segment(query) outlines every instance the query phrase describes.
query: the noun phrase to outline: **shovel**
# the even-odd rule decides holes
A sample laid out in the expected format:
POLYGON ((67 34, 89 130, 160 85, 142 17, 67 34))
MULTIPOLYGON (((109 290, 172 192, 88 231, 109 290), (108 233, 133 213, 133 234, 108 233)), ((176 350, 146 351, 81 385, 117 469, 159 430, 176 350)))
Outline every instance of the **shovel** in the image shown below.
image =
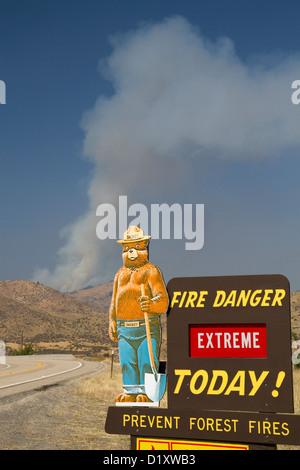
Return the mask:
MULTIPOLYGON (((151 336, 150 325, 148 316, 148 312, 144 312, 145 323, 146 327, 147 341, 151 368, 153 373, 145 373, 145 391, 147 396, 154 402, 158 402, 163 396, 165 392, 166 384, 166 374, 161 374, 157 372, 154 361, 153 350, 151 336)), ((145 295, 145 287, 143 284, 141 287, 142 297, 146 296, 145 295)))

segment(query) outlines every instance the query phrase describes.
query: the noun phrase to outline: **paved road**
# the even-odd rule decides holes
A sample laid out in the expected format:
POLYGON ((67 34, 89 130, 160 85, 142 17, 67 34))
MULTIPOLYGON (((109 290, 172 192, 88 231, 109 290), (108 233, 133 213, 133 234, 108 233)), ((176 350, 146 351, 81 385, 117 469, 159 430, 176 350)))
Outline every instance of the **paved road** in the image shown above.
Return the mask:
POLYGON ((26 392, 42 387, 48 386, 63 380, 66 380, 95 372, 102 367, 101 363, 92 361, 79 361, 71 355, 54 355, 12 356, 6 356, 6 364, 0 364, 0 399, 6 397, 21 393, 26 392))

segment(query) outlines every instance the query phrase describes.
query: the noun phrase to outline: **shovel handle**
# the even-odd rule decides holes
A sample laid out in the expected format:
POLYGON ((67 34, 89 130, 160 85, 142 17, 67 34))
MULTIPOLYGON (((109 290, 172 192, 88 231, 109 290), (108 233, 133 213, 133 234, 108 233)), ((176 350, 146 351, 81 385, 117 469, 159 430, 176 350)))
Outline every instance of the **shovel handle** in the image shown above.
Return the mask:
MULTIPOLYGON (((151 368, 154 369, 155 369, 155 365, 154 360, 152 343, 151 336, 150 326, 148 314, 147 312, 143 312, 144 314, 146 330, 148 346, 150 360, 151 368)), ((142 284, 141 287, 141 292, 143 298, 145 295, 145 285, 142 284)))

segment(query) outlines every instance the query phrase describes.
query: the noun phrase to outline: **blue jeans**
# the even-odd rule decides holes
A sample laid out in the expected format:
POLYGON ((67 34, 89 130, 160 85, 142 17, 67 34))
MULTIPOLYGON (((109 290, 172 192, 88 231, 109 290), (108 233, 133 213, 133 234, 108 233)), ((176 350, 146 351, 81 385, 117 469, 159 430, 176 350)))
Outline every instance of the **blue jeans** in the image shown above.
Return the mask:
MULTIPOLYGON (((124 393, 131 394, 145 393, 144 378, 145 373, 152 373, 152 369, 151 369, 145 325, 129 328, 121 325, 125 320, 117 320, 117 331, 119 346, 119 354, 122 372, 124 393)), ((159 319, 156 317, 150 320, 150 325, 153 353, 155 366, 158 371, 159 364, 159 354, 161 338, 161 331, 159 319)))

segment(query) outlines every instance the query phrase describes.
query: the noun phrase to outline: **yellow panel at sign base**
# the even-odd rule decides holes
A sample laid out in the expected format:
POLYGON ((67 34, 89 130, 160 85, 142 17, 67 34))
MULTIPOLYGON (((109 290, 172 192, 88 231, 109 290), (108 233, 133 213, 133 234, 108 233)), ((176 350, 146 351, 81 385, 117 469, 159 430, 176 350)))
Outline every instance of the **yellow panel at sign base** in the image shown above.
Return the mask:
POLYGON ((137 438, 136 442, 136 446, 137 450, 250 450, 248 445, 214 442, 191 441, 179 440, 153 439, 137 438))

